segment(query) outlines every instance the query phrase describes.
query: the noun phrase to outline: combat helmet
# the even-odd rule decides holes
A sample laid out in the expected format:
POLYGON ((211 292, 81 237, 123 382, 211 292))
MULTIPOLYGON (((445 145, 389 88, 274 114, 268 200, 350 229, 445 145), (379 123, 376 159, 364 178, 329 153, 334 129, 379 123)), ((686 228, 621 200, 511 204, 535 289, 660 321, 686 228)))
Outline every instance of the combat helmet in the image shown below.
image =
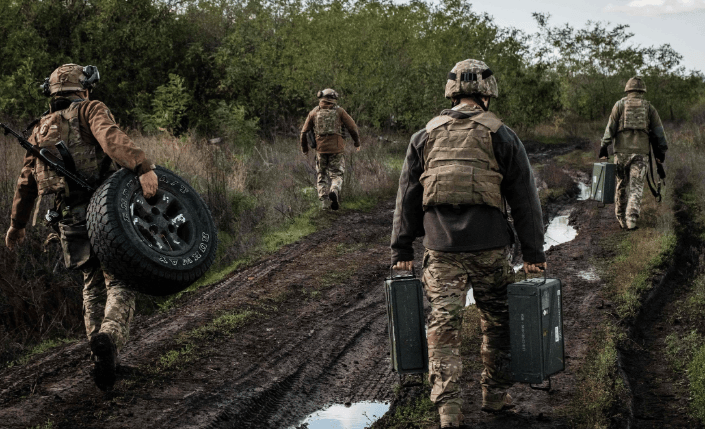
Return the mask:
POLYGON ((448 78, 445 89, 445 97, 449 99, 457 98, 461 96, 484 96, 498 98, 498 92, 497 83, 493 73, 485 63, 481 61, 472 59, 467 59, 457 63, 448 75, 448 78))
POLYGON ((58 93, 67 92, 82 91, 86 89, 92 89, 100 79, 100 75, 96 66, 89 65, 84 67, 76 64, 64 64, 53 71, 50 77, 46 78, 44 82, 40 87, 43 91, 44 95, 48 97, 58 93))
POLYGON ((624 91, 627 92, 641 92, 646 93, 646 86, 642 78, 638 76, 634 77, 630 78, 626 84, 624 91))
POLYGON ((334 90, 330 88, 327 88, 317 93, 317 98, 326 98, 333 99, 337 100, 339 98, 339 94, 334 90))

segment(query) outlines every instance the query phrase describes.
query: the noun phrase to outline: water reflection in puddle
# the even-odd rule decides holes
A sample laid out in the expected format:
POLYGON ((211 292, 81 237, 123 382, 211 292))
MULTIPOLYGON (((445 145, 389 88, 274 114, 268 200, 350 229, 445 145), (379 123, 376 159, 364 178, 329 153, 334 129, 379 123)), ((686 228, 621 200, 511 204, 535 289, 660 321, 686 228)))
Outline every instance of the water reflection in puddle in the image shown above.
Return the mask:
POLYGON ((568 214, 563 216, 556 216, 550 223, 545 233, 545 237, 544 250, 547 250, 553 246, 573 240, 577 235, 575 228, 569 225, 569 218, 568 214))
POLYGON ((594 281, 599 280, 599 277, 597 273, 594 268, 589 268, 591 269, 581 271, 578 273, 578 277, 582 278, 582 279, 590 281, 594 281))
POLYGON ((466 298, 466 302, 465 306, 475 305, 476 302, 475 301, 472 288, 470 288, 467 293, 466 298))
POLYGON ((389 409, 391 405, 380 402, 375 402, 363 401, 365 402, 354 403, 349 406, 337 404, 316 412, 310 415, 299 424, 296 428, 317 429, 364 429, 384 415, 389 409))
POLYGON ((588 185, 584 183, 580 182, 578 182, 578 186, 580 192, 577 199, 580 200, 587 200, 590 198, 591 194, 591 187, 588 185))

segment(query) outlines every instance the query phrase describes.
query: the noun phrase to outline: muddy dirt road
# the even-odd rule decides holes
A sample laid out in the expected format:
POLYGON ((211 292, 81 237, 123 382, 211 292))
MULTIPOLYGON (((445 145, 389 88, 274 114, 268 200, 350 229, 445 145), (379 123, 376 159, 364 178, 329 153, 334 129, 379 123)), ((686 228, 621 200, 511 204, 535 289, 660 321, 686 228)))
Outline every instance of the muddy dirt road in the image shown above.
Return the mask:
MULTIPOLYGON (((52 422, 54 428, 283 428, 295 426, 308 414, 332 403, 391 400, 397 377, 390 371, 383 280, 388 273, 389 244, 393 207, 391 198, 367 213, 351 211, 323 215, 339 226, 325 228, 235 273, 221 283, 202 288, 168 312, 135 318, 130 340, 121 357, 122 365, 115 390, 102 394, 91 381, 88 343, 84 340, 52 350, 21 366, 0 371, 0 428, 25 428, 52 422), (246 323, 231 335, 192 336, 187 348, 183 340, 188 333, 207 326, 222 314, 247 315, 246 323), (166 356, 177 363, 166 364, 166 356)), ((549 274, 563 280, 564 332, 566 344, 566 371, 553 378, 553 390, 549 393, 518 385, 510 390, 516 402, 515 412, 491 416, 480 411, 479 348, 465 363, 465 412, 468 422, 478 428, 549 428, 572 427, 560 410, 574 398, 577 369, 583 360, 594 328, 611 313, 611 306, 599 297, 604 285, 589 262, 600 254, 599 237, 605 234, 624 234, 613 220, 612 207, 599 208, 592 202, 571 198, 551 207, 554 214, 568 215, 578 237, 548 250, 549 274)), ((423 250, 418 246, 417 265, 423 250)))

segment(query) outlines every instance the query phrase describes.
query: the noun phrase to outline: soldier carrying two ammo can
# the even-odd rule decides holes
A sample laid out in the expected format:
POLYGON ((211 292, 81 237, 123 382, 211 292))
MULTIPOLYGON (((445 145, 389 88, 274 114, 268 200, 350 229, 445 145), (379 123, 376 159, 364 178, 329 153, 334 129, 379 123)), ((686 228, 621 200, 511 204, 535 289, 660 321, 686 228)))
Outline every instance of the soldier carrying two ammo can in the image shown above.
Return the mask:
POLYGON ((431 398, 439 411, 441 428, 462 427, 463 421, 460 379, 462 369, 460 332, 466 294, 471 286, 482 320, 483 343, 481 353, 484 369, 481 380, 484 411, 496 412, 512 406, 507 390, 513 383, 510 372, 510 343, 507 287, 515 278, 507 257, 507 248, 514 237, 507 220, 505 202, 509 204, 522 249, 525 272, 538 272, 546 267, 542 213, 531 167, 523 145, 514 132, 488 110, 490 99, 499 95, 494 74, 484 62, 470 59, 457 63, 448 76, 444 95, 452 101, 453 107, 431 120, 425 128, 412 136, 400 178, 391 242, 392 256, 391 261, 395 269, 412 269, 414 256, 412 244, 416 237, 424 236, 423 284, 432 309, 428 322, 429 380, 432 386, 431 398))
POLYGON ((51 154, 44 160, 33 152, 27 154, 18 181, 11 213, 11 225, 6 236, 6 244, 11 250, 24 241, 26 227, 36 200, 37 211, 42 197, 54 194, 55 202, 47 221, 58 225, 66 268, 81 270, 84 279, 83 300, 84 321, 95 367, 93 374, 96 385, 103 390, 109 390, 114 385, 118 353, 128 340, 129 327, 135 308, 135 293, 127 288, 125 284, 104 271, 91 248, 86 223, 88 204, 95 189, 117 170, 115 163, 133 171, 138 177, 145 197, 149 198, 155 195, 159 184, 153 165, 125 133, 120 130, 107 106, 98 100, 89 100, 89 94, 99 79, 97 67, 66 64, 56 69, 42 86, 44 96, 51 97, 50 109, 38 120, 31 133, 28 142, 51 154), (57 159, 87 186, 82 186, 57 172, 47 160, 57 159))
POLYGON ((647 87, 641 77, 632 77, 625 86, 626 97, 617 101, 612 110, 603 138, 599 155, 600 159, 608 159, 608 146, 614 143, 614 162, 616 166, 616 180, 615 213, 621 228, 629 231, 636 229, 641 207, 641 203, 651 148, 658 164, 663 164, 668 146, 662 123, 654 106, 643 97, 647 87))
POLYGON ((301 149, 304 154, 308 153, 310 144, 307 140, 307 133, 313 131, 316 139, 310 147, 316 150, 317 189, 322 209, 330 208, 336 210, 340 207, 340 192, 342 188, 345 164, 344 155, 345 140, 343 136, 344 128, 350 133, 357 151, 360 151, 360 141, 358 129, 354 121, 344 109, 337 105, 338 93, 332 89, 328 88, 318 92, 319 106, 310 111, 302 128, 300 138, 301 149), (327 185, 330 177, 330 187, 327 185))

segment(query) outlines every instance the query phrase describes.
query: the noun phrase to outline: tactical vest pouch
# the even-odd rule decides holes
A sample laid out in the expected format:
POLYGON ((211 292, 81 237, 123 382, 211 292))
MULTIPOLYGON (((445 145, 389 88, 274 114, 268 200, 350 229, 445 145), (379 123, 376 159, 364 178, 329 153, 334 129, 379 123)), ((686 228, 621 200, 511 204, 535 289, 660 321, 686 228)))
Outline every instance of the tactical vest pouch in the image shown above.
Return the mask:
POLYGON ((454 205, 466 205, 483 204, 502 209, 500 186, 503 176, 499 173, 485 169, 467 165, 443 165, 438 167, 428 169, 420 176, 420 181, 424 190, 423 199, 424 210, 433 205, 449 204, 454 205))
MULTIPOLYGON (((59 159, 60 155, 54 144, 59 141, 68 139, 69 128, 64 123, 59 111, 43 117, 38 127, 30 138, 34 144, 49 151, 59 159)), ((59 175, 40 159, 37 159, 35 163, 34 172, 35 179, 37 183, 39 195, 51 194, 56 193, 65 188, 65 179, 59 175)))
POLYGON ((314 128, 315 134, 318 136, 336 134, 341 135, 342 133, 340 123, 338 117, 337 107, 330 109, 326 109, 318 108, 315 119, 314 128))
POLYGON ((511 361, 510 367, 513 380, 519 382, 538 384, 565 368, 562 314, 561 281, 557 279, 536 278, 513 283, 507 286, 508 296, 511 361))
POLYGON ((624 102, 624 110, 623 117, 619 131, 627 129, 640 130, 648 133, 648 116, 649 104, 647 100, 636 98, 626 98, 624 102))
MULTIPOLYGON (((83 102, 79 101, 71 103, 66 109, 51 113, 42 118, 30 139, 35 144, 48 150, 58 158, 63 158, 55 146, 61 139, 65 142, 72 157, 77 172, 87 179, 89 183, 98 183, 101 170, 101 160, 105 160, 106 156, 100 147, 84 140, 81 136, 80 123, 78 115, 80 106, 83 102)), ((40 195, 56 193, 66 188, 66 180, 40 160, 36 160, 34 172, 40 195)))
POLYGON ((393 276, 385 280, 385 290, 390 340, 392 369, 400 374, 428 372, 428 348, 425 327, 425 317, 423 307, 423 288, 420 280, 413 275, 393 276))
POLYGON ((60 237, 64 258, 66 268, 71 269, 78 269, 84 266, 92 257, 92 251, 88 233, 87 226, 85 221, 77 223, 66 223, 62 221, 59 224, 60 237))

